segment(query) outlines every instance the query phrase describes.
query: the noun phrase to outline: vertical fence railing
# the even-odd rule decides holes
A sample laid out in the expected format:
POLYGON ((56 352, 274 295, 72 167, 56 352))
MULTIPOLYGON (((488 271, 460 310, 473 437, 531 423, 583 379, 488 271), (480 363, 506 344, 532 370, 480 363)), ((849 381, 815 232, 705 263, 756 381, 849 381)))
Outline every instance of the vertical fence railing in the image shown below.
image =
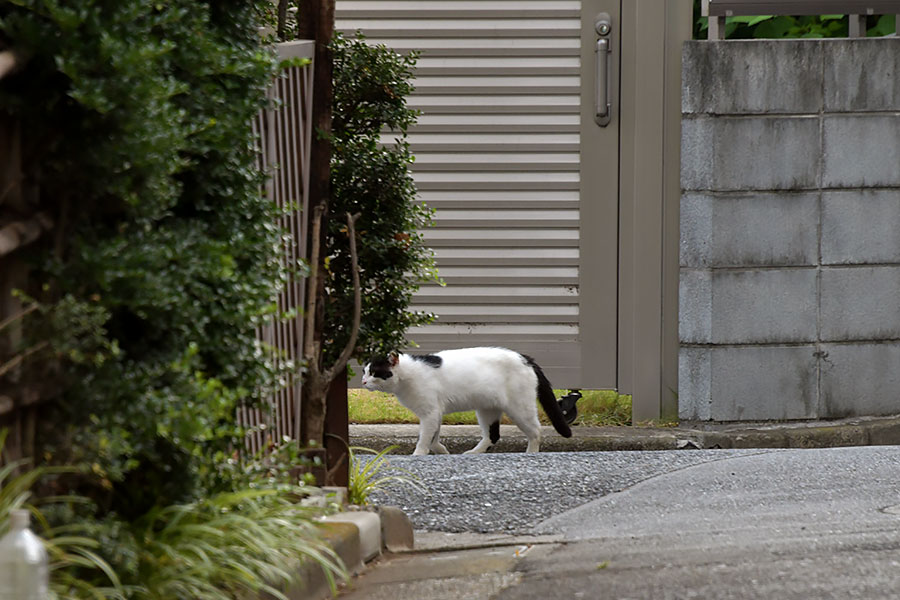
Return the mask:
MULTIPOLYGON (((6 384, 0 391, 0 430, 7 429, 8 433, 0 460, 0 467, 34 455, 34 438, 42 397, 38 391, 29 388, 20 380, 21 362, 24 356, 21 346, 22 334, 22 318, 28 311, 19 298, 13 295, 13 289, 25 289, 28 277, 28 261, 17 251, 33 242, 52 228, 53 222, 44 211, 24 218, 37 204, 38 187, 32 182, 27 182, 23 172, 24 164, 22 142, 25 133, 20 123, 7 115, 0 114, 0 310, 0 311, 0 372, 6 384)), ((11 74, 24 62, 21 56, 6 48, 0 52, 0 80, 11 74)))
MULTIPOLYGON (((285 68, 269 90, 270 106, 255 118, 252 125, 259 143, 259 165, 268 175, 264 193, 282 208, 281 226, 288 235, 282 244, 283 260, 292 270, 306 256, 309 158, 312 130, 312 63, 285 68)), ((238 415, 240 423, 248 428, 247 449, 255 453, 284 438, 299 439, 301 380, 297 374, 289 376, 284 386, 274 392, 268 400, 269 406, 261 409, 241 408, 238 415)), ((297 314, 294 318, 275 320, 259 329, 258 338, 272 348, 276 364, 282 365, 288 361, 298 365, 302 358, 303 321, 300 317, 305 291, 305 280, 292 276, 276 300, 279 313, 297 314)), ((297 41, 278 44, 279 59, 307 58, 312 60, 314 43, 310 41, 297 41)))
POLYGON ((798 16, 840 14, 849 16, 849 38, 866 37, 866 15, 896 14, 900 23, 900 3, 896 0, 701 0, 701 15, 709 18, 708 25, 708 40, 724 39, 726 18, 734 16, 785 15, 798 16))

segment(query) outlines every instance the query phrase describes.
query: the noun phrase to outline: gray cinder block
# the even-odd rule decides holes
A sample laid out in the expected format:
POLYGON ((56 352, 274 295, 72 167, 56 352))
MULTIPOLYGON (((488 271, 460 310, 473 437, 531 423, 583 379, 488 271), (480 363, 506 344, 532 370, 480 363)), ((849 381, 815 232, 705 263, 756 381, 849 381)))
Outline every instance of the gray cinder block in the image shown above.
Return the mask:
POLYGON ((710 389, 713 400, 710 411, 711 419, 719 421, 748 420, 778 420, 815 418, 817 406, 816 398, 817 364, 815 346, 722 347, 710 349, 712 379, 710 389))
POLYGON ((880 38, 876 39, 824 40, 821 46, 824 57, 824 104, 826 112, 896 111, 900 103, 900 38, 880 38))
POLYGON ((710 386, 712 376, 710 364, 711 349, 706 347, 682 347, 679 352, 679 418, 685 420, 710 420, 711 399, 710 386))
POLYGON ((868 344, 822 344, 823 356, 821 370, 821 380, 820 403, 824 414, 834 418, 863 415, 872 416, 897 414, 900 409, 900 342, 868 344))
POLYGON ((817 188, 820 161, 819 120, 817 116, 747 118, 729 117, 712 118, 706 117, 684 119, 682 123, 682 187, 686 190, 736 191, 741 190, 798 190, 817 188))
POLYGON ((682 343, 699 344, 775 344, 812 341, 816 340, 817 290, 815 269, 809 269, 717 271, 687 270, 682 271, 679 293, 680 309, 680 334, 682 343))
POLYGON ((725 52, 721 45, 701 41, 687 42, 683 45, 682 112, 689 113, 726 114, 761 113, 816 113, 821 109, 823 92, 819 76, 822 66, 822 48, 820 42, 811 40, 775 41, 729 42, 725 52))
POLYGON ((814 266, 818 260, 819 193, 755 193, 713 194, 685 193, 681 202, 681 265, 693 267, 796 266, 814 266))
POLYGON ((817 308, 816 303, 816 270, 806 269, 723 271, 714 271, 712 279, 711 343, 722 344, 777 344, 781 343, 814 341, 816 337, 817 308))
POLYGON ((826 188, 885 187, 900 185, 900 115, 825 115, 823 126, 824 161, 822 186, 826 188))
POLYGON ((705 270, 682 270, 679 285, 679 333, 682 343, 709 343, 712 339, 712 272, 705 270))
POLYGON ((823 340, 834 341, 900 339, 900 266, 873 266, 869 267, 843 267, 823 269, 821 276, 821 335, 823 340))
POLYGON ((900 263, 900 189, 882 190, 856 190, 824 192, 822 200, 822 226, 821 255, 823 264, 845 264, 900 263))

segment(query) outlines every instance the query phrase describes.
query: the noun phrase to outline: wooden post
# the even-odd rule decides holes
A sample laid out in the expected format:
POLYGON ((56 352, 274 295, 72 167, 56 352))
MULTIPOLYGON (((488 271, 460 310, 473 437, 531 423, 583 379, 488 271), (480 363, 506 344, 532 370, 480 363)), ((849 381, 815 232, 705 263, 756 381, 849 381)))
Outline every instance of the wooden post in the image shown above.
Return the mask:
POLYGON ((349 482, 349 452, 348 381, 348 372, 345 366, 330 384, 326 401, 326 415, 324 432, 326 455, 326 463, 328 467, 328 473, 326 479, 326 485, 347 487, 349 482))
MULTIPOLYGON (((300 0, 298 17, 298 34, 300 38, 314 40, 312 134, 310 151, 309 184, 309 207, 307 218, 312 219, 318 210, 323 211, 322 219, 328 219, 328 202, 330 193, 331 129, 333 90, 333 58, 329 45, 334 33, 334 0, 300 0)), ((323 400, 310 385, 310 378, 306 377, 301 403, 301 443, 306 444, 312 441, 323 443, 321 431, 316 431, 317 427, 310 427, 310 419, 315 423, 319 421, 323 407, 318 404, 323 400)), ((315 292, 319 300, 312 328, 305 328, 304 337, 317 341, 316 346, 320 349, 324 324, 324 277, 315 282, 311 281, 308 285, 317 285, 315 292)), ((317 267, 323 269, 324 257, 324 234, 320 240, 320 252, 316 253, 309 248, 307 255, 311 257, 318 254, 320 263, 317 267)), ((309 361, 321 365, 321 356, 304 356, 309 361)), ((308 226, 308 231, 312 231, 312 222, 308 226)))

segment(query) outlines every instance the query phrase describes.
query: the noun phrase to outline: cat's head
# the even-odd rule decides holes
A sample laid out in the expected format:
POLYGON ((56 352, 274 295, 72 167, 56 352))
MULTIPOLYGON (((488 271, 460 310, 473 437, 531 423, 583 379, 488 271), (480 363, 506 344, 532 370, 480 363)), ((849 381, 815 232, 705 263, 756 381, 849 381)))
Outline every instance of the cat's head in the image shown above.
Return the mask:
POLYGON ((396 387, 397 379, 393 371, 399 362, 399 353, 395 351, 385 356, 377 356, 368 361, 364 368, 362 379, 362 384, 366 389, 379 391, 390 392, 396 387))

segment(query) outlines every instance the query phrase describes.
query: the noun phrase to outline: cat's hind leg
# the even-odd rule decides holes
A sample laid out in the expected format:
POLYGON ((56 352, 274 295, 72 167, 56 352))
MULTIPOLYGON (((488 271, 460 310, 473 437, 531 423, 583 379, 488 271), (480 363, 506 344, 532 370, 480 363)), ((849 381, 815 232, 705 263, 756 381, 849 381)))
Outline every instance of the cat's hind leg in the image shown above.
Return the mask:
POLYGON ((541 429, 539 420, 535 414, 533 419, 526 417, 517 417, 509 415, 510 419, 523 431, 528 441, 526 449, 526 453, 539 452, 541 440, 541 429))
POLYGON ((479 409, 475 411, 477 419, 482 432, 482 438, 476 446, 463 454, 476 454, 486 452, 499 438, 499 422, 502 412, 495 409, 479 409))
POLYGON ((539 452, 541 439, 541 428, 533 391, 524 386, 518 386, 509 391, 510 397, 515 398, 515 402, 510 402, 505 413, 525 435, 528 441, 526 453, 539 452))

